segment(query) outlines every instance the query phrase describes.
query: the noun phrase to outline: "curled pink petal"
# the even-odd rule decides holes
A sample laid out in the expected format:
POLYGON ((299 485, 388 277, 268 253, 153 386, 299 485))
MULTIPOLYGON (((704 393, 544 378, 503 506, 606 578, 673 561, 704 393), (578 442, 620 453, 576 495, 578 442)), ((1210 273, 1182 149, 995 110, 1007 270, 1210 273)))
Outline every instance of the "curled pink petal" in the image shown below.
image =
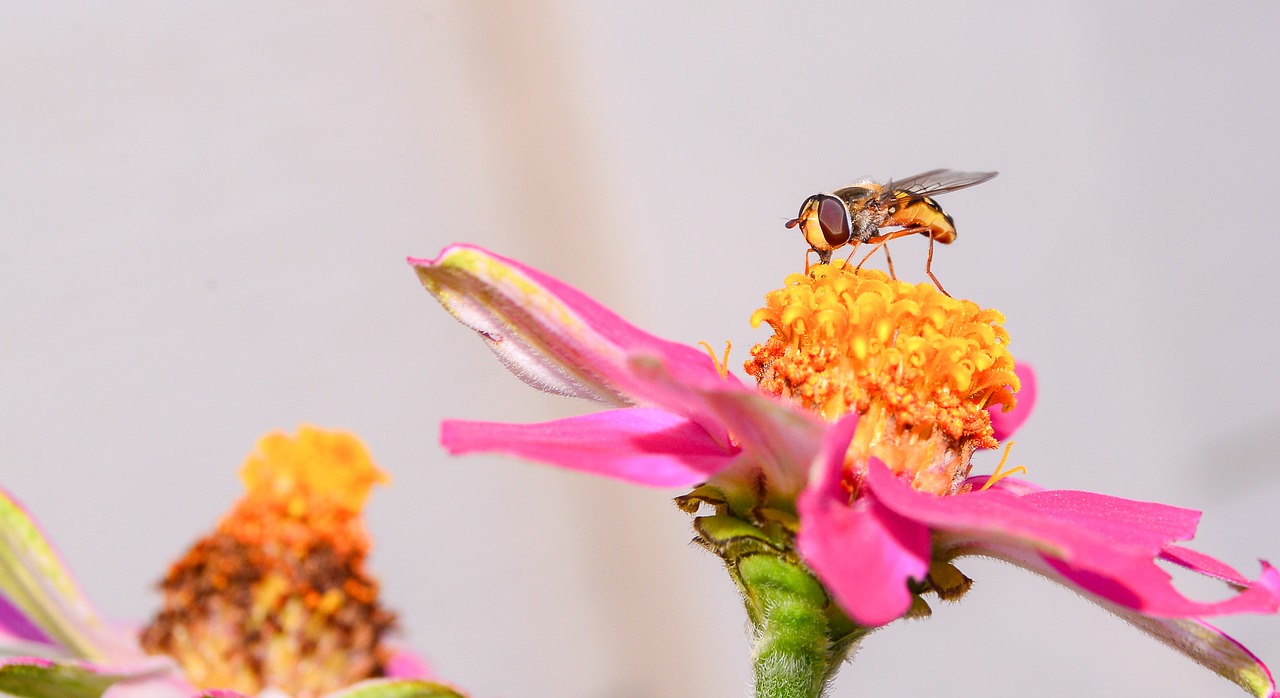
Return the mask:
POLYGON ((998 406, 988 408, 996 440, 1003 441, 1013 435, 1029 416, 1035 404, 1037 394, 1036 375, 1029 364, 1018 362, 1015 366, 1015 372, 1019 378, 1021 385, 1020 389, 1016 396, 1016 405, 1014 409, 1006 413, 998 406))
POLYGON ((802 525, 796 539, 798 552, 849 616, 861 625, 872 627, 885 624, 902 616, 909 610, 914 596, 908 588, 908 580, 923 580, 927 574, 930 558, 930 540, 927 528, 892 511, 872 498, 859 498, 850 506, 847 494, 840 485, 845 453, 857 420, 855 415, 842 420, 829 433, 815 467, 820 470, 796 502, 802 525))
POLYGON ((1124 558, 1117 556, 1107 560, 1088 560, 1081 564, 1073 564, 1046 556, 1046 562, 1062 577, 1084 590, 1122 606, 1136 610, 1153 617, 1178 618, 1222 615, 1238 613, 1274 613, 1280 609, 1280 601, 1265 569, 1259 581, 1249 583, 1233 596, 1219 602, 1200 602, 1187 598, 1173 586, 1171 576, 1149 559, 1134 555, 1124 558))
POLYGON ((444 249, 436 259, 409 259, 424 286, 459 320, 474 330, 513 373, 535 387, 549 392, 619 404, 645 404, 645 389, 627 367, 626 355, 639 352, 659 356, 677 373, 689 380, 722 381, 708 354, 688 346, 664 340, 636 328, 583 293, 539 271, 476 247, 458 244, 444 249))
MULTIPOLYGON (((1084 597, 1106 609, 1205 667, 1235 683, 1259 698, 1277 698, 1276 686, 1269 670, 1263 662, 1237 642, 1214 627, 1195 617, 1166 618, 1156 617, 1145 610, 1123 605, 1104 595, 1085 593, 1084 597)), ((1049 579, 1077 592, 1086 591, 1073 580, 1064 578, 1053 561, 1028 548, 976 544, 954 534, 943 534, 935 538, 935 545, 949 556, 978 555, 1006 561, 1049 579)), ((1264 576, 1270 583, 1275 581, 1276 570, 1263 562, 1264 576)))
POLYGON ((656 487, 686 487, 703 481, 726 466, 738 453, 738 448, 721 446, 696 424, 676 415, 654 408, 625 408, 536 424, 511 424, 446 420, 441 426, 441 444, 452 453, 497 452, 560 466, 569 469, 656 487))

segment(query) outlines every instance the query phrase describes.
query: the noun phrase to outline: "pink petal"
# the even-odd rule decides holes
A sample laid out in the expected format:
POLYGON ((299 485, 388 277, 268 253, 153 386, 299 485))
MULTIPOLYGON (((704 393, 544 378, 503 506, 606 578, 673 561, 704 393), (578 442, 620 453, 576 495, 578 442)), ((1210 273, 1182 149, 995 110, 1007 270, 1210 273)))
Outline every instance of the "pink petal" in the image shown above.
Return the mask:
POLYGON ((1149 551, 1152 558, 1169 539, 1186 539, 1194 530, 1196 511, 1084 492, 1066 491, 1041 491, 1019 496, 998 487, 954 496, 940 497, 915 491, 897 479, 877 460, 871 459, 867 481, 876 497, 898 513, 926 524, 933 528, 1032 547, 1071 561, 1087 560, 1091 554, 1109 553, 1113 548, 1126 547, 1149 551), (1108 512, 1114 521, 1104 518, 1108 512))
POLYGON ((737 454, 738 448, 720 446, 705 430, 688 420, 661 410, 649 408, 626 408, 536 424, 512 424, 446 420, 442 425, 441 444, 452 453, 496 452, 547 463, 574 470, 656 487, 685 487, 701 482, 727 465, 737 454))
POLYGON ((1235 596, 1214 604, 1189 600, 1173 587, 1170 576, 1153 561, 1171 541, 1188 539, 1193 534, 1199 513, 1186 509, 1083 492, 1045 491, 1019 496, 997 489, 942 498, 917 492, 897 480, 882 464, 872 459, 866 482, 877 499, 899 514, 950 535, 951 545, 979 554, 984 550, 1033 550, 1042 554, 1058 576, 1089 592, 1117 604, 1155 616, 1182 617, 1244 612, 1275 612, 1280 600, 1266 579, 1251 583, 1235 596))
POLYGON ((1016 395, 1016 407, 1011 411, 1006 413, 998 406, 988 408, 996 439, 1002 441, 1010 437, 1028 418, 1035 404, 1037 393, 1036 376, 1030 365, 1018 362, 1015 366, 1015 371, 1020 380, 1021 386, 1019 391, 1016 395))
POLYGON ((913 595, 908 588, 908 579, 923 580, 927 573, 931 554, 928 528, 897 514, 870 497, 861 497, 850 506, 847 494, 840 485, 845 455, 857 421, 856 415, 845 418, 830 430, 816 465, 820 470, 796 502, 801 522, 796 549, 848 615, 857 623, 870 627, 882 625, 902 616, 911 606, 913 595))
POLYGON ((1248 583, 1236 594, 1220 602, 1199 602, 1186 598, 1172 585, 1172 577, 1149 559, 1133 556, 1119 564, 1110 560, 1106 566, 1098 564, 1078 565, 1047 557, 1046 561, 1058 574, 1083 589, 1118 604, 1152 616, 1171 618, 1199 617, 1240 613, 1274 613, 1280 609, 1280 603, 1274 569, 1266 565, 1259 581, 1248 583))
POLYGON ((897 479, 879 459, 872 458, 868 465, 868 473, 864 483, 878 500, 899 514, 927 525, 932 529, 963 532, 971 537, 1031 546, 1040 546, 1059 555, 1070 555, 1071 551, 1062 547, 1056 539, 1069 536, 1069 524, 1055 522, 1039 513, 1036 509, 1016 496, 997 487, 961 495, 941 497, 915 491, 897 479))
MULTIPOLYGON (((1160 558, 1177 564, 1185 568, 1210 577, 1215 578, 1237 587, 1246 587, 1251 583, 1237 571, 1219 560, 1185 547, 1169 545, 1162 550, 1160 558)), ((1263 574, 1260 581, 1272 589, 1274 594, 1280 597, 1280 573, 1265 561, 1260 561, 1263 568, 1263 574)))
POLYGON ((391 656, 384 668, 384 673, 387 678, 402 679, 427 679, 433 675, 429 665, 418 655, 409 649, 397 646, 393 648, 391 656))
POLYGON ((1169 541, 1188 540, 1194 536, 1200 517, 1199 511, 1155 503, 1131 500, 1096 493, 1070 490, 1042 490, 1018 498, 1058 521, 1064 521, 1104 535, 1109 539, 1135 545, 1161 547, 1169 541))
POLYGON ((103 698, 189 698, 195 695, 209 695, 221 698, 249 698, 232 691, 212 691, 204 693, 197 693, 197 689, 178 676, 158 676, 158 677, 134 680, 125 680, 112 685, 103 696, 103 698))
MULTIPOLYGON (((0 648, 26 643, 32 643, 49 645, 51 650, 54 646, 50 638, 38 628, 24 612, 2 595, 0 595, 0 648)), ((3 652, 7 655, 12 652, 3 652)))
MULTIPOLYGON (((630 362, 635 372, 650 384, 652 395, 659 396, 665 409, 689 417, 701 424, 715 424, 731 433, 734 443, 741 447, 745 457, 738 463, 743 470, 757 469, 745 474, 755 479, 757 470, 764 473, 770 497, 789 502, 808 482, 810 466, 830 425, 816 415, 784 401, 742 387, 739 383, 722 381, 703 383, 688 381, 669 369, 659 357, 635 356, 630 362)), ((723 477, 735 477, 737 472, 725 473, 723 477)))
POLYGON ((627 356, 638 353, 658 356, 682 379, 703 382, 722 381, 709 355, 697 349, 661 339, 636 328, 579 291, 530 267, 470 245, 456 245, 446 248, 435 260, 409 259, 424 286, 462 323, 474 329, 505 365, 524 381, 544 391, 623 405, 636 404, 652 405, 642 380, 638 381, 627 365, 627 356))

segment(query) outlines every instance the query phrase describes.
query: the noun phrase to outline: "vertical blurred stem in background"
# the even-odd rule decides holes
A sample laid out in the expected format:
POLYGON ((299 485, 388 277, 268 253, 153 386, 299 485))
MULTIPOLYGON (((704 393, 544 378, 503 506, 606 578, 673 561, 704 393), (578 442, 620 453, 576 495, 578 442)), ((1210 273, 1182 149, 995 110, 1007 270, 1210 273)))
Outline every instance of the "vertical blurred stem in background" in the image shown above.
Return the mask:
MULTIPOLYGON (((527 259, 554 260, 557 271, 572 269, 572 284, 608 294, 626 280, 625 265, 617 263, 622 234, 612 222, 620 196, 610 174, 622 168, 609 164, 618 156, 608 149, 607 129, 593 113, 585 50, 568 8, 552 0, 524 2, 464 2, 455 7, 463 15, 469 36, 460 37, 471 59, 466 65, 483 124, 488 172, 493 174, 491 208, 475 212, 476 229, 456 231, 458 240, 473 240, 495 225, 519 231, 526 248, 503 251, 527 259)), ((566 477, 560 480, 565 505, 559 510, 581 537, 565 542, 578 563, 570 568, 551 563, 546 569, 572 570, 589 576, 581 586, 595 595, 575 602, 590 607, 601 636, 574 639, 611 658, 608 666, 594 668, 607 682, 608 696, 736 694, 737 680, 704 670, 743 650, 743 639, 730 633, 707 644, 699 636, 719 634, 714 626, 706 632, 687 620, 700 618, 691 590, 681 582, 689 576, 675 567, 686 564, 692 555, 654 521, 652 493, 620 488, 593 479, 566 477)), ((671 529, 687 531, 687 518, 669 506, 671 529)), ((557 642, 557 628, 543 628, 541 642, 557 642)))

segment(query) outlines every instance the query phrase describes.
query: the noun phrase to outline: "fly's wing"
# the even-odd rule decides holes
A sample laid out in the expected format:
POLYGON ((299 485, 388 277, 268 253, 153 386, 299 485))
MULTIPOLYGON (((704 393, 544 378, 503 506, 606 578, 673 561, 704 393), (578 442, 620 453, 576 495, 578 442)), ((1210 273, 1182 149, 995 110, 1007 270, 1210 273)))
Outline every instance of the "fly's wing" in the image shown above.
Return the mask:
POLYGON ((899 180, 891 180, 885 187, 885 191, 897 195, 901 192, 914 199, 932 196, 973 186, 987 181, 997 176, 998 172, 968 172, 945 169, 936 169, 899 180))

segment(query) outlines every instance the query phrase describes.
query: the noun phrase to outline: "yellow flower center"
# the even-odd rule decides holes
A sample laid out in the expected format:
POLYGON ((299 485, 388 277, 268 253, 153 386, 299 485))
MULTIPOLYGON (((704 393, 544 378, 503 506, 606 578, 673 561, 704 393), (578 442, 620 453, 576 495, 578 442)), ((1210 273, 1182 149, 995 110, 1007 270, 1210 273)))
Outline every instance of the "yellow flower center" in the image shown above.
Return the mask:
POLYGON ((909 479, 915 488, 940 494, 954 494, 969 472, 969 459, 974 449, 996 447, 987 407, 997 404, 1012 410, 1019 384, 1000 312, 942 294, 933 285, 899 282, 876 270, 855 270, 838 261, 789 276, 784 287, 766 294, 766 305, 751 316, 752 327, 768 324, 775 334, 753 348, 744 369, 757 380, 762 391, 789 399, 834 421, 853 411, 861 415, 851 450, 855 463, 872 454, 909 479))
POLYGON ((298 698, 314 698, 380 674, 389 655, 380 642, 395 618, 377 602, 378 584, 363 568, 370 544, 360 514, 372 485, 388 480, 355 436, 303 426, 295 438, 278 432, 262 438, 240 471, 247 493, 219 523, 214 533, 198 541, 171 569, 162 584, 165 606, 141 636, 147 651, 173 655, 196 687, 233 689, 250 695, 272 686, 298 698))

